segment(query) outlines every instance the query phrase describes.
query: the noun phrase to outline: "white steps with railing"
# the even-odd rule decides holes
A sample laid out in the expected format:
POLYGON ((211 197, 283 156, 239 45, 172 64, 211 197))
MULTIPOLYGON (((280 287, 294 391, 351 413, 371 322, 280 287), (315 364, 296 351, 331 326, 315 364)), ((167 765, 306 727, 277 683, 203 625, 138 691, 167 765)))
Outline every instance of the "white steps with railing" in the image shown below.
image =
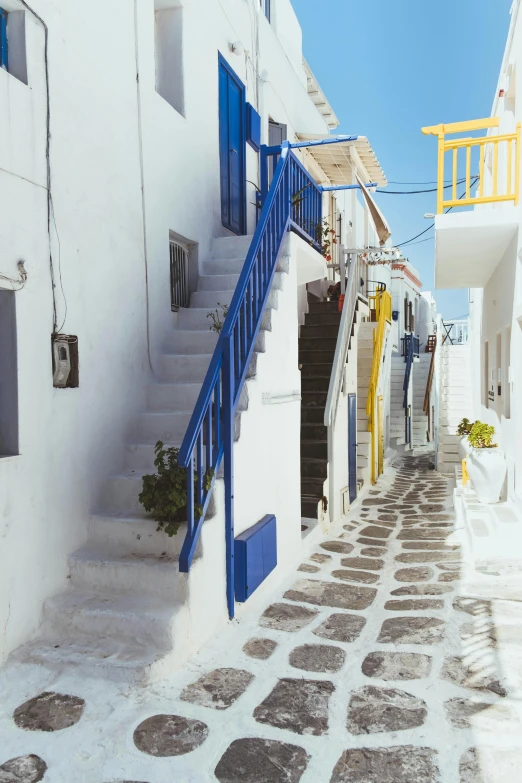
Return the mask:
MULTIPOLYGON (((209 310, 230 301, 252 237, 228 237, 214 240, 210 257, 202 263, 204 272, 197 292, 192 295, 191 307, 179 310, 176 326, 165 336, 163 352, 156 361, 156 377, 146 389, 146 410, 137 414, 131 439, 125 449, 121 472, 108 479, 102 490, 97 510, 89 520, 87 545, 69 557, 69 590, 46 601, 40 638, 20 648, 15 654, 19 659, 35 661, 51 667, 78 665, 87 674, 102 672, 105 677, 142 682, 165 673, 168 667, 186 657, 190 626, 190 644, 198 644, 198 638, 187 612, 187 596, 202 567, 205 544, 217 552, 223 544, 222 535, 212 524, 215 505, 222 502, 222 482, 218 479, 190 575, 179 573, 178 557, 184 537, 182 524, 177 536, 171 538, 156 530, 158 524, 145 514, 138 500, 144 473, 154 473, 154 445, 159 438, 172 447, 181 444, 217 340, 217 334, 210 330, 209 310)), ((280 261, 255 350, 264 351, 264 329, 270 329, 272 308, 276 308, 283 272, 288 271, 288 260, 284 258, 280 261)), ((236 436, 239 432, 239 417, 248 405, 245 385, 236 416, 236 436)), ((255 352, 250 374, 255 368, 255 352)))

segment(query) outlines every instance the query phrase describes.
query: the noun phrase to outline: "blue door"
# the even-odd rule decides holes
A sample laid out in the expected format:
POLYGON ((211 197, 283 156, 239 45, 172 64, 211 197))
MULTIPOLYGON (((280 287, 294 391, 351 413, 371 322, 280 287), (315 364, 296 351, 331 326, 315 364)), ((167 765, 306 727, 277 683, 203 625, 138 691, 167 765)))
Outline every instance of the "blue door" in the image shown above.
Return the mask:
POLYGON ((352 393, 348 395, 348 446, 349 468, 349 498, 351 503, 356 499, 357 495, 357 399, 356 394, 352 393))
POLYGON ((222 224, 236 234, 246 234, 245 217, 245 184, 246 180, 245 159, 245 91, 244 86, 220 55, 219 62, 219 121, 221 200, 222 224))

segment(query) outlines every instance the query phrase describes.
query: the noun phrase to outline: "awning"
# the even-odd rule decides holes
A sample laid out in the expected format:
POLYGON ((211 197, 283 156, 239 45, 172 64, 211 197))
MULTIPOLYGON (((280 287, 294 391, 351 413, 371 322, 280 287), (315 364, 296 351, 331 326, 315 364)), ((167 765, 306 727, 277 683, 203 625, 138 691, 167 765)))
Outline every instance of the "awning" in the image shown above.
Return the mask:
POLYGON ((384 217, 372 197, 370 193, 364 184, 358 173, 356 173, 356 177, 369 211, 378 236, 380 245, 383 246, 388 238, 392 235, 384 217))
MULTIPOLYGON (((351 139, 344 140, 340 139, 338 143, 309 147, 307 151, 321 168, 332 185, 346 185, 353 184, 352 171, 355 166, 363 176, 368 176, 367 182, 375 182, 380 186, 387 186, 387 180, 376 156, 367 138, 359 135, 355 140, 351 139), (353 148, 353 156, 350 148, 353 148)), ((297 134, 299 141, 316 141, 336 138, 335 135, 297 134)))

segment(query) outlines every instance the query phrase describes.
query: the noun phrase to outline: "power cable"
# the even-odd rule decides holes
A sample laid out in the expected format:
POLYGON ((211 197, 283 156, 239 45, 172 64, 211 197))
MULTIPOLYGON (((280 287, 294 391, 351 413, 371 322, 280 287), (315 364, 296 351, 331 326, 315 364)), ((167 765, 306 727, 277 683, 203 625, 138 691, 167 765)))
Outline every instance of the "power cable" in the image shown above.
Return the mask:
MULTIPOLYGON (((439 188, 434 188, 432 189, 419 190, 411 191, 391 191, 383 189, 376 189, 376 192, 379 193, 399 195, 407 195, 428 193, 437 192, 439 188)), ((455 184, 458 185, 466 182, 465 176, 463 179, 457 180, 455 184)), ((447 189, 453 186, 453 182, 448 183, 450 184, 444 185, 444 189, 447 189)))
MULTIPOLYGON (((404 242, 393 246, 395 247, 401 247, 408 244, 414 240, 421 236, 434 227, 435 223, 433 223, 421 232, 415 236, 404 242)), ((474 179, 470 184, 470 188, 475 185, 479 178, 477 175, 474 179)), ((450 207, 445 211, 445 215, 454 208, 450 207)), ((459 200, 465 196, 465 191, 459 196, 459 200)))

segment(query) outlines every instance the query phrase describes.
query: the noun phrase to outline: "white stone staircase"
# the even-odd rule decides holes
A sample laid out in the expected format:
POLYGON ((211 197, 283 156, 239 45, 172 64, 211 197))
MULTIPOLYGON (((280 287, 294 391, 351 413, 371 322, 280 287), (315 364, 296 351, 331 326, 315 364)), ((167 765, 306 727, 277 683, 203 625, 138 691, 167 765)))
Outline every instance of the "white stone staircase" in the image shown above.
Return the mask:
MULTIPOLYGON (((156 522, 145 514, 138 500, 144 474, 154 471, 154 445, 159 438, 169 445, 180 446, 219 335, 209 329, 208 311, 230 302, 252 237, 245 236, 214 239, 210 257, 204 261, 197 292, 192 295, 190 308, 179 310, 177 326, 167 336, 157 366, 157 377, 147 386, 147 409, 137 414, 121 472, 107 480, 97 508, 89 521, 87 544, 69 557, 69 589, 45 601, 40 637, 14 652, 16 658, 50 666, 79 665, 86 674, 100 673, 109 678, 142 681, 163 676, 210 636, 218 623, 226 617, 225 591, 212 569, 224 569, 223 502, 223 482, 218 479, 190 574, 180 574, 178 560, 185 533, 184 524, 172 539, 156 529, 156 522), (205 559, 207 548, 212 556, 205 559)), ((249 373, 255 373, 257 352, 264 351, 264 330, 269 329, 287 259, 281 259, 275 277, 249 373)), ((246 409, 249 395, 245 386, 239 411, 246 409)), ((239 420, 235 432, 239 436, 239 420)))
POLYGON ((373 358, 373 333, 378 323, 365 321, 360 324, 357 339, 357 475, 358 483, 367 484, 371 481, 371 435, 368 429, 368 417, 366 413, 366 409, 373 358))
POLYGON ((390 439, 394 441, 394 445, 405 445, 405 410, 403 406, 404 396, 403 385, 406 365, 403 356, 397 353, 392 355, 391 360, 390 385, 390 439))
POLYGON ((420 353, 419 359, 414 362, 412 369, 412 397, 413 401, 412 408, 412 443, 413 447, 426 445, 427 442, 428 418, 423 409, 425 396, 431 361, 431 353, 420 353))
POLYGON ((472 397, 470 351, 470 345, 450 345, 446 344, 441 347, 441 357, 439 397, 438 461, 437 468, 440 473, 454 475, 455 466, 460 462, 458 451, 459 436, 456 435, 456 428, 463 417, 471 418, 472 404, 472 397))

